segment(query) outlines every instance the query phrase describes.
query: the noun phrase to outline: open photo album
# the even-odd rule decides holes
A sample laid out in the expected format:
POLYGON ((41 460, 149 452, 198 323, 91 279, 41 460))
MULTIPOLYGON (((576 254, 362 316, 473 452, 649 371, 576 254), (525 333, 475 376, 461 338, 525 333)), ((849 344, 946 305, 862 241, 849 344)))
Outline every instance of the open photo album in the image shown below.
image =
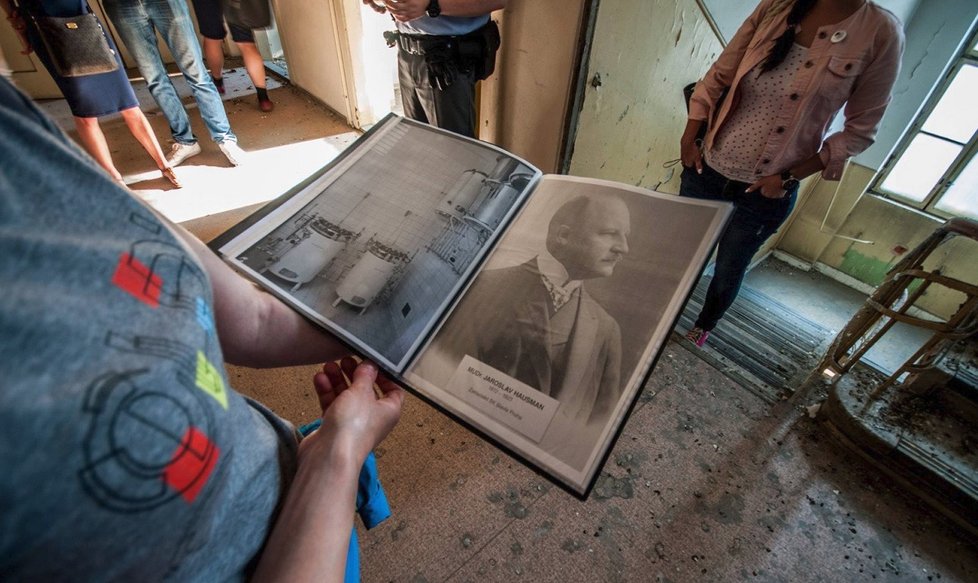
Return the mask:
POLYGON ((320 171, 211 242, 210 246, 237 270, 377 364, 405 387, 580 498, 587 498, 731 212, 730 204, 683 198, 614 182, 543 174, 527 162, 499 148, 391 114, 320 171))

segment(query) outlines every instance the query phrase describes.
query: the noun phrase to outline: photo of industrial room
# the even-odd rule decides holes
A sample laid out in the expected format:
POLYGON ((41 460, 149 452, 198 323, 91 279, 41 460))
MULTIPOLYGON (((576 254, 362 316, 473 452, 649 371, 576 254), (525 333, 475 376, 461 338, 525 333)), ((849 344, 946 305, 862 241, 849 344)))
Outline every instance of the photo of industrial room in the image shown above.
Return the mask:
POLYGON ((467 140, 402 119, 394 118, 366 140, 348 163, 335 168, 292 198, 307 202, 296 211, 284 207, 276 219, 258 224, 247 237, 258 241, 235 256, 242 265, 328 325, 332 325, 397 369, 434 323, 435 318, 452 297, 471 266, 540 173, 526 163, 487 144, 467 140))

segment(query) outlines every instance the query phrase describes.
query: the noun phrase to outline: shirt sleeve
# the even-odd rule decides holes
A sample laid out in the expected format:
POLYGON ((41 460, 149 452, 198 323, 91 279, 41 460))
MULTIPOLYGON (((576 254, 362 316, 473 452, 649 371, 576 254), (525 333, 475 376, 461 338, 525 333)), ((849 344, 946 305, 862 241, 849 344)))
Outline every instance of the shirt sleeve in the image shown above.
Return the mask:
POLYGON ((688 118, 695 120, 707 120, 711 112, 719 100, 724 90, 731 85, 741 61, 757 30, 765 14, 773 1, 769 0, 763 0, 754 11, 742 24, 720 55, 701 80, 697 82, 690 100, 688 118))
POLYGON ((888 21, 888 25, 882 35, 881 45, 872 61, 858 77, 844 110, 844 128, 825 139, 819 154, 824 166, 822 177, 828 180, 840 180, 846 160, 862 152, 873 144, 884 113, 891 99, 891 92, 899 71, 904 47, 904 35, 899 23, 895 18, 888 21))

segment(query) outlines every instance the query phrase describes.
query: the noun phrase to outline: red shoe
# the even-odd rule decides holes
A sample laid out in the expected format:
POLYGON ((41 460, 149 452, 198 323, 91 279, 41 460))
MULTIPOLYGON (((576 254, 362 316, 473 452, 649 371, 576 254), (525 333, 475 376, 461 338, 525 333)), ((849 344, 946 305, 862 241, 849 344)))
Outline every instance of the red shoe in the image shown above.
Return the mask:
POLYGON ((274 103, 266 97, 267 98, 259 98, 258 101, 259 109, 263 112, 267 113, 273 111, 274 107, 274 103))

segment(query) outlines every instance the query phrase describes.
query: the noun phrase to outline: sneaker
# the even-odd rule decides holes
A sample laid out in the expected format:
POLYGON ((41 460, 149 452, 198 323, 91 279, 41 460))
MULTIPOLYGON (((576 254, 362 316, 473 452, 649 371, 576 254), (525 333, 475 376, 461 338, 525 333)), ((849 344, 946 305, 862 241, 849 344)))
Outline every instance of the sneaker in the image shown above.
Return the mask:
POLYGON ((700 329, 699 327, 694 327, 687 332, 685 336, 686 339, 693 343, 698 347, 702 347, 705 343, 711 332, 700 329))
POLYGON ((220 95, 225 95, 226 90, 225 89, 223 78, 213 78, 213 81, 220 95))
POLYGON ((184 144, 177 142, 172 145, 170 152, 166 157, 168 165, 171 167, 177 166, 189 158, 197 155, 201 153, 201 148, 199 143, 195 142, 191 144, 184 144))
POLYGON ((273 111, 274 107, 274 103, 270 99, 266 97, 259 97, 258 100, 259 109, 263 112, 267 113, 273 111))
POLYGON ((247 155, 237 144, 235 141, 228 140, 222 143, 218 144, 219 148, 230 163, 234 166, 239 166, 245 159, 247 155))

